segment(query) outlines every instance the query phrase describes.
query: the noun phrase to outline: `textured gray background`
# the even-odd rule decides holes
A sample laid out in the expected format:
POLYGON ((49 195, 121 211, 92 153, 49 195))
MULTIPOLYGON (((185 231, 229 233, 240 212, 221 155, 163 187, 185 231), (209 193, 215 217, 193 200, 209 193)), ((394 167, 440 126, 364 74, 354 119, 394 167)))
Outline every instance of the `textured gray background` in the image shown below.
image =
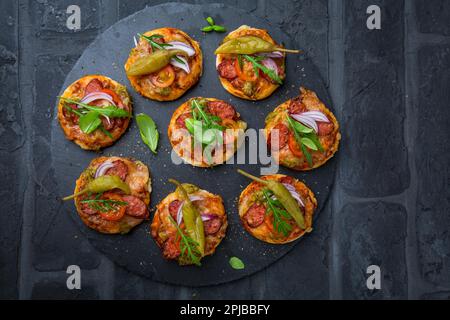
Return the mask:
POLYGON ((315 232, 303 240, 301 250, 294 250, 269 268, 250 277, 224 285, 204 288, 189 288, 159 284, 140 278, 117 267, 93 248, 70 219, 55 219, 51 225, 40 223, 54 216, 60 204, 55 198, 55 176, 49 160, 50 121, 54 111, 54 99, 66 75, 86 47, 100 33, 120 19, 148 5, 158 4, 163 1, 89 0, 31 0, 11 1, 1 0, 0 7, 0 166, 2 180, 0 191, 2 205, 0 222, 0 298, 216 298, 271 298, 275 299, 348 298, 450 298, 450 194, 450 146, 449 142, 450 126, 450 2, 446 0, 384 1, 379 0, 345 1, 332 0, 288 1, 224 1, 279 25, 287 33, 292 35, 318 67, 327 84, 337 115, 342 125, 343 141, 338 160, 338 170, 331 200, 316 222, 315 232), (65 29, 66 7, 70 4, 80 4, 83 13, 82 30, 76 33, 65 29), (83 268, 83 288, 79 291, 67 291, 65 268, 75 262, 83 268), (382 290, 370 292, 365 286, 365 269, 371 263, 382 267, 382 290), (382 30, 370 31, 366 29, 366 7, 377 3, 382 9, 382 30), (302 269, 296 268, 299 260, 309 261, 302 269))

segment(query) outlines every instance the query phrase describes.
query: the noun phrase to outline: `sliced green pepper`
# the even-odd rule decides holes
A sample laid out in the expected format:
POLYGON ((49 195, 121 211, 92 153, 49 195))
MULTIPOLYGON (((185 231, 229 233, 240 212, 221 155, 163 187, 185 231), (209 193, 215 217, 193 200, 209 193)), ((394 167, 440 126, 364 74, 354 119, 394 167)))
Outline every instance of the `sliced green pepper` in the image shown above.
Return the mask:
POLYGON ((303 214, 297 202, 283 184, 277 181, 271 180, 264 180, 249 174, 239 169, 238 170, 239 173, 249 178, 266 186, 268 189, 272 191, 275 196, 282 205, 286 210, 294 219, 299 227, 304 230, 306 229, 303 214))
POLYGON ((126 72, 130 76, 140 76, 150 74, 160 70, 164 67, 169 64, 172 58, 177 55, 186 55, 185 51, 179 50, 157 50, 150 54, 140 57, 132 63, 126 72))
POLYGON ((63 198, 64 201, 69 200, 89 192, 94 193, 100 193, 114 189, 121 189, 124 193, 129 194, 131 193, 130 187, 117 176, 109 175, 105 175, 97 178, 89 182, 84 189, 70 196, 63 198))
POLYGON ((255 36, 242 36, 242 37, 230 39, 231 40, 226 41, 216 49, 215 54, 253 54, 258 53, 278 51, 292 53, 299 53, 299 50, 292 50, 283 48, 255 36))
POLYGON ((205 253, 205 239, 203 222, 200 214, 196 208, 192 203, 189 198, 188 193, 182 184, 177 181, 173 179, 169 179, 169 181, 177 186, 176 190, 184 202, 182 209, 183 216, 183 220, 188 234, 197 244, 198 251, 199 251, 202 257, 205 253))

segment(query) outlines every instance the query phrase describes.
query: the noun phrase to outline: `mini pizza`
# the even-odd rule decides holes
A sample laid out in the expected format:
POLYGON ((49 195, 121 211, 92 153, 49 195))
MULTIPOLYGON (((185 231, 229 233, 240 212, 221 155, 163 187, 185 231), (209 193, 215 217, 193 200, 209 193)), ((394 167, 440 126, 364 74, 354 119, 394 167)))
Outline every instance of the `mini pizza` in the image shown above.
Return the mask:
POLYGON ((162 251, 163 257, 170 260, 176 260, 181 265, 200 265, 200 260, 205 256, 213 254, 216 248, 224 237, 228 224, 223 202, 220 196, 211 193, 191 184, 179 184, 177 181, 170 180, 177 184, 176 190, 171 193, 158 204, 151 226, 151 234, 162 251))
POLYGON ((150 202, 151 182, 148 168, 142 162, 128 158, 112 157, 100 157, 93 160, 88 167, 80 176, 76 182, 74 195, 64 198, 64 200, 74 199, 76 208, 81 219, 85 225, 102 233, 111 234, 126 234, 133 228, 148 218, 149 214, 148 207, 150 202))
POLYGON ((199 44, 190 37, 184 32, 175 28, 159 28, 139 35, 139 41, 135 40, 136 46, 131 51, 128 59, 125 64, 125 69, 129 80, 135 90, 145 97, 153 100, 162 101, 171 101, 177 99, 198 82, 202 73, 202 53, 199 44))
POLYGON ((72 140, 82 148, 88 150, 98 150, 112 144, 121 137, 128 127, 132 111, 131 101, 127 91, 126 87, 107 77, 100 75, 88 75, 74 82, 63 92, 58 105, 58 119, 67 139, 72 140))
POLYGON ((272 152, 273 157, 282 165, 295 170, 305 171, 319 167, 329 160, 337 152, 341 136, 339 130, 339 125, 335 117, 332 113, 319 99, 315 93, 302 87, 299 96, 285 102, 279 106, 266 117, 265 132, 267 142, 272 152))
POLYGON ((294 178, 284 175, 278 174, 265 176, 258 178, 242 173, 255 180, 242 191, 239 200, 239 215, 244 228, 253 236, 262 241, 274 244, 283 244, 291 242, 312 231, 312 223, 314 211, 317 207, 317 201, 313 193, 305 184, 294 178))
POLYGON ((266 30, 253 28, 244 25, 228 34, 219 48, 215 51, 216 55, 216 66, 222 86, 230 93, 238 97, 249 100, 261 100, 269 96, 282 84, 285 77, 285 52, 298 53, 299 51, 285 49, 280 45, 275 42, 266 30))
POLYGON ((233 156, 243 141, 243 137, 247 124, 241 119, 239 114, 232 105, 224 101, 211 98, 205 98, 197 97, 189 100, 181 105, 174 113, 169 124, 168 131, 168 136, 173 149, 180 158, 194 166, 201 167, 210 167, 224 163, 233 156))

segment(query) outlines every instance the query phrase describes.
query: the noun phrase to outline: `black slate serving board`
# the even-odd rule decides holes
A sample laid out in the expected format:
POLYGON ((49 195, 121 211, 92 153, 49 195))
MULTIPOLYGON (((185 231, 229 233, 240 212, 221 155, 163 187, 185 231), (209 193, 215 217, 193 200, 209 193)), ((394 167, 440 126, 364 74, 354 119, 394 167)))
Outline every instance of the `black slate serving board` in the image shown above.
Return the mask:
MULTIPOLYGON (((235 169, 240 168, 258 175, 261 164, 237 165, 223 165, 209 169, 195 168, 187 164, 176 165, 171 162, 171 148, 166 134, 169 121, 173 112, 183 101, 196 96, 213 97, 227 101, 234 105, 250 128, 263 128, 266 115, 282 102, 297 95, 300 84, 313 90, 333 110, 324 84, 317 69, 305 55, 289 55, 287 59, 287 77, 283 86, 267 99, 259 102, 249 102, 230 95, 221 87, 215 68, 215 57, 213 52, 225 35, 216 33, 204 34, 200 30, 205 24, 204 18, 211 15, 218 24, 224 24, 230 31, 244 24, 267 29, 274 38, 288 47, 301 49, 304 44, 292 42, 289 36, 267 21, 235 8, 219 4, 203 5, 194 5, 175 3, 169 3, 146 8, 118 22, 103 33, 87 48, 67 77, 60 92, 80 77, 90 74, 103 74, 127 86, 134 102, 134 115, 143 112, 151 116, 158 125, 161 137, 157 156, 153 154, 141 141, 136 124, 133 120, 124 136, 112 146, 99 153, 85 151, 65 138, 55 116, 52 123, 52 146, 51 159, 58 181, 59 196, 71 194, 76 179, 93 158, 102 155, 111 155, 133 157, 147 164, 151 172, 153 189, 151 200, 151 209, 175 188, 166 179, 171 178, 196 184, 202 188, 219 194, 223 197, 229 220, 229 226, 226 237, 213 255, 204 259, 202 267, 180 267, 175 262, 163 260, 159 249, 149 233, 150 222, 144 222, 127 235, 103 235, 85 227, 79 218, 72 203, 65 203, 62 211, 73 219, 93 245, 113 261, 130 271, 157 281, 190 286, 200 286, 217 284, 235 280, 261 270, 282 257, 293 248, 302 250, 301 240, 291 244, 279 246, 264 243, 247 234, 241 225, 237 210, 237 199, 240 193, 250 181, 237 173, 235 169), (126 77, 123 67, 133 43, 133 36, 138 33, 165 26, 180 28, 200 43, 204 57, 204 72, 200 82, 177 101, 161 103, 145 99, 132 89, 126 77), (233 270, 227 262, 231 256, 237 256, 245 262, 245 270, 233 270)), ((326 202, 332 185, 336 162, 332 159, 324 166, 311 172, 301 173, 281 168, 279 172, 302 179, 315 193, 319 204, 316 214, 320 213, 326 202)))

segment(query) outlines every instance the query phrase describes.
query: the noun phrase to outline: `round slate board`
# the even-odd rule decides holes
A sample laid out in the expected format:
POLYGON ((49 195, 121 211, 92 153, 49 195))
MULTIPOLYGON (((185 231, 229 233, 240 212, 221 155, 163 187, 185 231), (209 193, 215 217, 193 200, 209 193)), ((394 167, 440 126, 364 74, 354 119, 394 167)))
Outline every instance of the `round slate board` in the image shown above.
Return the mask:
MULTIPOLYGON (((58 182, 58 189, 61 197, 72 193, 76 179, 93 158, 102 155, 111 155, 133 157, 142 161, 148 165, 152 174, 153 190, 151 197, 152 208, 168 194, 174 190, 174 186, 166 181, 170 177, 180 181, 194 183, 202 188, 222 195, 229 218, 229 226, 226 237, 213 255, 202 260, 202 267, 180 267, 175 262, 163 260, 159 249, 149 233, 149 222, 144 222, 127 235, 103 235, 85 227, 79 218, 72 203, 65 203, 62 210, 74 220, 95 247, 116 263, 130 271, 157 281, 190 286, 200 286, 217 284, 235 280, 254 273, 266 267, 280 258, 293 248, 297 243, 279 246, 264 243, 247 234, 241 225, 237 210, 237 199, 243 188, 251 182, 236 172, 238 167, 258 175, 261 164, 234 165, 223 165, 209 169, 195 168, 187 164, 175 165, 171 160, 171 148, 166 134, 169 121, 174 110, 186 99, 197 96, 214 97, 228 101, 234 106, 251 128, 263 128, 266 115, 282 102, 297 95, 300 84, 314 90, 329 107, 330 101, 323 82, 316 67, 303 55, 289 55, 287 59, 287 80, 269 99, 258 102, 245 101, 230 95, 221 87, 215 68, 214 51, 225 35, 215 33, 205 34, 200 31, 205 17, 212 16, 218 24, 225 24, 230 31, 244 24, 267 29, 275 39, 290 48, 303 48, 301 43, 296 44, 283 32, 266 21, 234 8, 216 4, 202 6, 176 3, 171 3, 146 8, 116 23, 97 38, 85 51, 67 77, 61 91, 80 77, 90 74, 103 74, 128 86, 134 105, 134 114, 143 112, 151 116, 157 124, 161 134, 157 156, 153 154, 142 142, 134 120, 124 136, 112 146, 99 153, 85 151, 65 138, 55 116, 52 125, 52 160, 58 182), (200 43, 204 57, 204 73, 198 85, 193 88, 177 101, 160 103, 143 98, 132 89, 126 77, 123 67, 133 43, 133 35, 164 26, 179 27, 200 43), (245 263, 245 270, 233 270, 228 263, 231 256, 240 257, 245 263)), ((280 172, 294 176, 304 181, 315 193, 319 203, 318 214, 327 200, 334 177, 335 166, 332 160, 323 167, 307 173, 300 173, 281 168, 280 172)), ((301 244, 295 249, 302 250, 301 244)))

